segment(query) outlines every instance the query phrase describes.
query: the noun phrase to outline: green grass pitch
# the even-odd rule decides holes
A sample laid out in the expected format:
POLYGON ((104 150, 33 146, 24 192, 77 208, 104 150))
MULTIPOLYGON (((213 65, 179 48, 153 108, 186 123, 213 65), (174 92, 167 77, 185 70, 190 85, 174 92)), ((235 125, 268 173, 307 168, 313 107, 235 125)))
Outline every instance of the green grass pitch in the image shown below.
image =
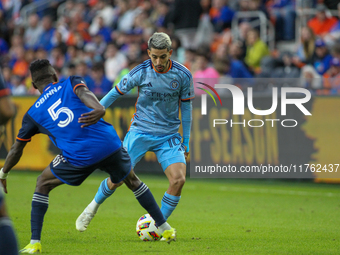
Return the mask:
MULTIPOLYGON (((102 206, 86 232, 80 233, 75 229, 75 220, 94 196, 101 181, 106 175, 93 174, 79 188, 63 185, 51 192, 49 208, 45 217, 42 239, 43 254, 186 254, 340 254, 340 185, 268 180, 203 180, 187 178, 180 203, 168 222, 177 229, 178 235, 177 241, 169 245, 163 242, 142 242, 137 236, 135 229, 137 219, 145 213, 129 190, 123 185, 102 206)), ((30 219, 31 201, 38 172, 23 172, 13 171, 9 176, 7 202, 9 211, 14 224, 21 248, 30 241, 30 219)), ((168 184, 165 176, 146 176, 139 176, 150 188, 159 204, 168 184)))

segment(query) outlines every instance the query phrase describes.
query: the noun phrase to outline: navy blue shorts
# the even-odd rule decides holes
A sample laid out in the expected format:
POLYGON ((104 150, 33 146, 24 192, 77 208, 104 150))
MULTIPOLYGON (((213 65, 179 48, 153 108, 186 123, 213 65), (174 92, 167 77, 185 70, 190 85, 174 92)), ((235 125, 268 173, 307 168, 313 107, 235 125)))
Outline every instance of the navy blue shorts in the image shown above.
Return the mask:
POLYGON ((69 185, 76 186, 80 185, 87 177, 97 169, 101 170, 109 174, 112 182, 114 183, 118 183, 125 179, 131 170, 131 162, 130 157, 126 150, 122 147, 104 159, 99 162, 89 166, 81 167, 75 166, 71 164, 61 155, 57 155, 54 160, 50 164, 50 168, 54 176, 63 182, 69 185))

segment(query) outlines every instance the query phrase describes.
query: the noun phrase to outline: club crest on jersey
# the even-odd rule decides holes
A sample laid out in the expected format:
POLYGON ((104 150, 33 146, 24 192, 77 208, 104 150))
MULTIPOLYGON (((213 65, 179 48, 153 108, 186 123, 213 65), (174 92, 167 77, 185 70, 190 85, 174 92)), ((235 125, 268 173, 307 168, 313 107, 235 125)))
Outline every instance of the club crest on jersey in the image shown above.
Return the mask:
POLYGON ((126 85, 127 81, 127 78, 124 78, 123 81, 123 85, 126 85))
POLYGON ((172 80, 170 83, 170 87, 173 91, 174 90, 178 89, 179 85, 179 82, 176 80, 172 80))

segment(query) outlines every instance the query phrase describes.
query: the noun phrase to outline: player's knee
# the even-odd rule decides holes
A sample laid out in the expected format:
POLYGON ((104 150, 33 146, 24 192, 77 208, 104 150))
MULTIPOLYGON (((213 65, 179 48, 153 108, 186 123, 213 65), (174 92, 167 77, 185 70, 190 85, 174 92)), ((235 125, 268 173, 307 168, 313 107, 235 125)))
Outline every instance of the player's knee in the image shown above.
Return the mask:
POLYGON ((44 194, 48 194, 54 187, 50 182, 43 177, 43 175, 39 175, 37 179, 36 188, 36 190, 34 191, 44 194))
POLYGON ((108 188, 111 190, 113 190, 121 186, 124 182, 123 181, 119 183, 115 184, 116 183, 111 182, 110 178, 108 182, 107 185, 108 183, 108 188))
POLYGON ((134 174, 133 175, 129 175, 124 181, 124 182, 127 186, 129 189, 134 190, 135 190, 140 186, 141 182, 138 177, 134 174))
POLYGON ((175 187, 183 187, 185 183, 186 180, 185 176, 178 176, 174 178, 171 178, 171 180, 169 180, 170 184, 170 186, 175 187))

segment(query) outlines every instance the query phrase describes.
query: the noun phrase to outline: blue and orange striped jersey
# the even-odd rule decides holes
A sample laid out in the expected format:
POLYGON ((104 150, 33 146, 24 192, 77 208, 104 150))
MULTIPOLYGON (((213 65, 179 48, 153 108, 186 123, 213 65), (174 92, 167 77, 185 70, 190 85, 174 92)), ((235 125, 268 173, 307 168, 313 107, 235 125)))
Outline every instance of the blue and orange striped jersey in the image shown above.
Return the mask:
POLYGON ((121 142, 113 126, 106 122, 102 119, 95 124, 81 129, 81 123, 78 123, 78 118, 84 113, 92 111, 92 109, 87 107, 78 97, 75 93, 75 89, 80 86, 86 86, 83 78, 78 76, 72 76, 64 81, 48 85, 34 104, 27 112, 23 118, 22 126, 17 137, 17 141, 29 142, 34 134, 41 133, 48 135, 52 142, 62 151, 62 155, 72 164, 76 166, 88 166, 100 161, 114 152, 121 147, 121 142))
POLYGON ((175 61, 170 60, 169 69, 165 72, 161 73, 155 70, 150 59, 132 69, 115 87, 118 93, 122 95, 125 94, 133 88, 138 86, 138 96, 136 104, 136 110, 131 121, 130 130, 141 133, 149 133, 159 135, 177 133, 180 125, 179 112, 179 107, 180 101, 187 101, 194 98, 193 78, 190 72, 187 68, 175 61))

